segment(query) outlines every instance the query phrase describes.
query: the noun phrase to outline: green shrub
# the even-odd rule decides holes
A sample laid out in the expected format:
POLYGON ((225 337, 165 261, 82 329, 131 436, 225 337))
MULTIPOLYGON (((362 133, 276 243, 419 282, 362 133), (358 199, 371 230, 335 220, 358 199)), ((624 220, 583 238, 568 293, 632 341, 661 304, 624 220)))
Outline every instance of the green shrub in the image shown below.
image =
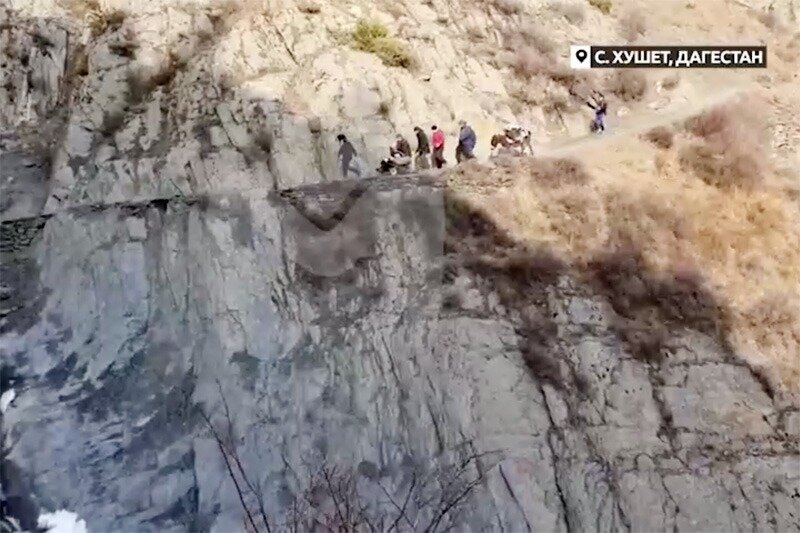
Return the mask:
POLYGON ((353 44, 355 49, 371 53, 377 56, 388 66, 410 68, 413 64, 412 57, 404 45, 389 35, 388 29, 379 22, 362 20, 358 22, 352 34, 353 44))
POLYGON ((607 15, 611 12, 612 8, 612 0, 589 0, 589 4, 599 10, 603 13, 607 15))

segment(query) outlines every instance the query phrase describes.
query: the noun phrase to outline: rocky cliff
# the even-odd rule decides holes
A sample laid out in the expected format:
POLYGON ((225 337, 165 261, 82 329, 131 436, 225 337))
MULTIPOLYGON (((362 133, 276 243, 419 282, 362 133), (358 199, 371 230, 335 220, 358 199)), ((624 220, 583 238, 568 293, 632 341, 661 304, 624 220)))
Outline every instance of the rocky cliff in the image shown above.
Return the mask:
MULTIPOLYGON (((507 62, 480 56, 532 20, 550 28, 556 42, 597 40, 616 30, 616 19, 589 5, 575 8, 527 2, 369 4, 327 2, 287 4, 161 1, 139 7, 91 2, 13 2, 0 13, 2 60, 0 98, 1 264, 0 386, 16 395, 2 414, 2 490, 12 517, 29 529, 44 510, 69 509, 85 519, 91 531, 443 530, 580 531, 587 530, 800 531, 800 410, 790 391, 742 356, 723 327, 726 307, 694 277, 651 272, 634 252, 598 254, 590 265, 574 265, 546 246, 534 246, 496 223, 469 195, 432 175, 336 182, 334 134, 348 132, 369 164, 381 157, 393 132, 438 121, 451 135, 455 117, 467 117, 483 137, 504 120, 527 121, 542 139, 576 132, 583 120, 574 107, 521 102, 507 62), (366 15, 384 19, 415 55, 415 70, 392 67, 345 44, 349 29, 366 15), (629 325, 631 308, 662 334, 657 345, 629 325)), ((530 82, 544 95, 568 91, 553 72, 530 82)), ((782 164, 791 165, 797 138, 788 133, 782 164)), ((790 62, 774 71, 774 83, 792 81, 790 62)), ((764 26, 739 5, 729 17, 764 26)), ((791 21, 793 3, 786 2, 778 20, 791 21)))

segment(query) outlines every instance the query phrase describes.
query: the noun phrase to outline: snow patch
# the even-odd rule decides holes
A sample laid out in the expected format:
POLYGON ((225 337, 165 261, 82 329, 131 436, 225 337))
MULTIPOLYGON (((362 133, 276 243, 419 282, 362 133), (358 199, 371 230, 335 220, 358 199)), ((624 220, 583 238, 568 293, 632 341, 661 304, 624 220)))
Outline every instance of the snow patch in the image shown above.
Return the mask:
POLYGON ((84 520, 80 519, 76 513, 68 511, 62 509, 54 512, 41 514, 38 519, 38 526, 45 529, 49 533, 88 533, 88 529, 84 520))
POLYGON ((16 394, 14 389, 10 389, 0 394, 0 413, 5 413, 8 408, 15 398, 16 394))

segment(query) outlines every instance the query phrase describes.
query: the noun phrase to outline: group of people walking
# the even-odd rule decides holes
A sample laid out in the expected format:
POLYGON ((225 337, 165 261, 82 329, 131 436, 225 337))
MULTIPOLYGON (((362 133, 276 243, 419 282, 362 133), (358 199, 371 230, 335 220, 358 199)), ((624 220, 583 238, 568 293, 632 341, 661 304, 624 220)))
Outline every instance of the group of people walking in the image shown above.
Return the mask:
MULTIPOLYGON (((389 149, 389 157, 382 159, 377 170, 381 174, 396 172, 404 173, 412 171, 412 163, 416 171, 426 170, 432 168, 441 169, 448 163, 444 156, 445 146, 445 133, 436 125, 432 125, 429 137, 420 126, 414 126, 417 147, 412 150, 410 143, 402 134, 398 133, 394 142, 389 149)), ((338 155, 342 177, 347 178, 350 173, 361 176, 361 170, 356 163, 357 151, 344 134, 340 134, 336 137, 340 145, 338 155)), ((474 158, 474 151, 477 141, 476 133, 463 119, 460 123, 459 139, 455 153, 456 161, 460 163, 465 160, 474 158)))
MULTIPOLYGON (((389 157, 382 159, 376 171, 381 174, 410 172, 413 166, 416 172, 433 168, 440 169, 448 163, 444 157, 445 143, 445 133, 435 125, 432 125, 429 137, 420 126, 413 127, 417 143, 414 151, 404 136, 398 133, 394 142, 389 149, 389 157)), ((491 150, 493 156, 505 149, 510 149, 521 156, 527 151, 533 156, 533 148, 531 142, 531 131, 521 126, 509 125, 499 134, 493 136, 491 140, 491 150)), ((359 178, 362 174, 361 169, 357 163, 357 151, 343 133, 336 136, 339 143, 338 159, 342 176, 346 179, 351 172, 359 178)), ((474 151, 477 141, 477 137, 472 127, 461 119, 455 156, 457 163, 474 158, 474 151)), ((605 119, 607 112, 607 105, 604 95, 598 91, 593 91, 586 103, 594 112, 595 116, 591 126, 593 132, 601 133, 605 131, 605 119)))

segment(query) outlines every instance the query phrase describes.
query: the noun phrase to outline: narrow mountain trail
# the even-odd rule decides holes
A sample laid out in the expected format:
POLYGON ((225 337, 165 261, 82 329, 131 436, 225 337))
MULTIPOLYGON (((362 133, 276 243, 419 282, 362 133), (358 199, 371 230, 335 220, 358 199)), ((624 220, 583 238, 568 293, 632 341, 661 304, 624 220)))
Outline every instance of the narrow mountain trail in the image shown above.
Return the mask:
POLYGON ((748 89, 756 88, 755 84, 744 84, 728 87, 706 99, 688 106, 683 106, 676 110, 672 109, 668 112, 653 112, 643 113, 636 111, 632 111, 625 117, 612 117, 606 121, 607 131, 599 135, 588 133, 584 136, 561 138, 554 142, 536 149, 536 155, 540 157, 562 157, 581 149, 588 148, 596 144, 606 143, 626 136, 639 135, 659 126, 666 126, 682 121, 746 93, 748 89))

